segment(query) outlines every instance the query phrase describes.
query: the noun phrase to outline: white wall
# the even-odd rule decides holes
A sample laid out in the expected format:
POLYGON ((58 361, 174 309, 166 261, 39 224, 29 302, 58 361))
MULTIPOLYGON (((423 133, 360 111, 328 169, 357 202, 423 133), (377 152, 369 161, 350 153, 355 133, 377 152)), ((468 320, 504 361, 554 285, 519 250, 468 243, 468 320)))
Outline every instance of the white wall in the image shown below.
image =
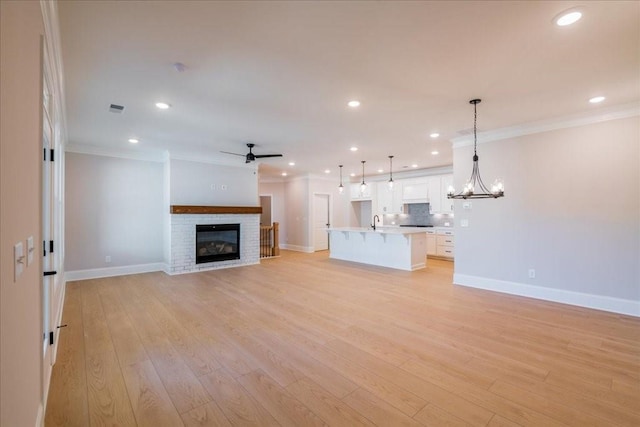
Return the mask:
POLYGON ((13 244, 23 242, 31 235, 37 243, 41 240, 41 160, 42 156, 41 129, 41 51, 40 38, 44 31, 40 2, 14 2, 0 1, 0 192, 1 196, 0 217, 0 426, 35 426, 41 399, 42 360, 41 263, 41 256, 34 257, 34 263, 26 268, 18 280, 14 283, 13 244))
POLYGON ((285 216, 286 226, 286 230, 281 240, 281 246, 295 250, 306 251, 310 251, 309 236, 309 203, 310 198, 308 177, 297 177, 289 180, 285 184, 285 198, 284 202, 286 212, 285 216))
POLYGON ((190 161, 170 159, 170 201, 172 205, 240 206, 259 206, 257 173, 254 167, 236 167, 190 161))
MULTIPOLYGON (((496 175, 504 178, 506 187, 504 199, 474 200, 470 211, 461 210, 461 201, 456 202, 456 242, 455 283, 463 284, 621 312, 640 314, 640 125, 638 116, 481 144, 478 148, 481 176, 490 183, 496 175), (469 219, 469 228, 459 227, 461 219, 469 219), (535 280, 528 277, 528 269, 535 269, 535 280)), ((472 146, 454 149, 454 173, 456 185, 459 189, 471 173, 472 146)))
POLYGON ((260 182, 260 194, 269 194, 273 195, 272 204, 273 214, 272 221, 280 223, 280 240, 282 248, 309 252, 313 250, 313 235, 311 214, 313 206, 313 194, 330 194, 331 225, 335 227, 349 226, 349 222, 351 205, 348 192, 342 195, 339 194, 336 182, 334 180, 306 175, 288 179, 282 182, 260 182))
POLYGON ((74 271, 146 264, 163 262, 165 256, 163 246, 165 211, 163 184, 164 163, 73 153, 66 153, 66 271, 74 271), (105 256, 111 256, 111 263, 105 261, 105 256))

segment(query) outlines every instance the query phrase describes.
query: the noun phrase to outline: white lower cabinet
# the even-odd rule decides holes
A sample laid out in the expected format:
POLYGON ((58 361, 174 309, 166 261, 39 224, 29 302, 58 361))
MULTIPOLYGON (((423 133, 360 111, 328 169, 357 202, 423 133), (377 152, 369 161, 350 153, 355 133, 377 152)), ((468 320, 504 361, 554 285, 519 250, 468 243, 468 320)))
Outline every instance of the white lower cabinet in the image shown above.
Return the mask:
MULTIPOLYGON (((432 236, 434 237, 435 249, 435 253, 431 255, 444 258, 453 259, 454 257, 454 249, 455 239, 453 230, 434 230, 432 236)), ((429 248, 429 233, 427 236, 427 255, 430 255, 429 248)))

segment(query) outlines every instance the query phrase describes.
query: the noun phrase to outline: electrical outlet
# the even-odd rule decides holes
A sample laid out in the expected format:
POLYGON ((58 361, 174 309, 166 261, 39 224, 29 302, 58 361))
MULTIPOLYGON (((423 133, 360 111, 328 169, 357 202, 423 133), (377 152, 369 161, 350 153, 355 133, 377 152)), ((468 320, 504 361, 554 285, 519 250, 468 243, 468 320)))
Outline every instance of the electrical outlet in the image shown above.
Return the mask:
POLYGON ((105 262, 107 263, 111 263, 111 256, 106 256, 105 258, 105 262))
POLYGON ((463 202, 463 209, 466 210, 471 210, 472 208, 472 202, 466 201, 467 202, 463 202))
POLYGON ((534 279, 536 276, 536 274, 535 269, 529 269, 528 272, 528 276, 530 279, 534 279))

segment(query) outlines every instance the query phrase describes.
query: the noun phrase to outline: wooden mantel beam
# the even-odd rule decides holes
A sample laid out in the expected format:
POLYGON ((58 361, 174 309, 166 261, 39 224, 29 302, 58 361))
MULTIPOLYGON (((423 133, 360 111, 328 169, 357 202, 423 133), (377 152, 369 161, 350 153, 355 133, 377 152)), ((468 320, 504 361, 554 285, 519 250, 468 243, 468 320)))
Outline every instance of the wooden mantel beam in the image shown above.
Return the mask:
POLYGON ((204 206, 182 205, 170 205, 170 214, 261 214, 263 209, 259 206, 204 206))

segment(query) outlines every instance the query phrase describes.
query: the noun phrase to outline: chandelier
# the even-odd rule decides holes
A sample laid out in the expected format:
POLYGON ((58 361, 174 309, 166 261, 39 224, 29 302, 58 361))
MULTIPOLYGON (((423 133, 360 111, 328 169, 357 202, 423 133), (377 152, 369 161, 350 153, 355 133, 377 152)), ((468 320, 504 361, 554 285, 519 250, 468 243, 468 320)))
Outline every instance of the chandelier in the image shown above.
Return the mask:
POLYGON ((447 190, 447 197, 450 199, 469 199, 492 198, 504 197, 504 185, 501 179, 496 179, 492 185, 490 191, 484 184, 480 176, 477 151, 477 104, 481 102, 481 99, 473 99, 468 102, 474 105, 474 145, 473 168, 471 176, 460 193, 456 194, 453 186, 449 186, 447 190))

